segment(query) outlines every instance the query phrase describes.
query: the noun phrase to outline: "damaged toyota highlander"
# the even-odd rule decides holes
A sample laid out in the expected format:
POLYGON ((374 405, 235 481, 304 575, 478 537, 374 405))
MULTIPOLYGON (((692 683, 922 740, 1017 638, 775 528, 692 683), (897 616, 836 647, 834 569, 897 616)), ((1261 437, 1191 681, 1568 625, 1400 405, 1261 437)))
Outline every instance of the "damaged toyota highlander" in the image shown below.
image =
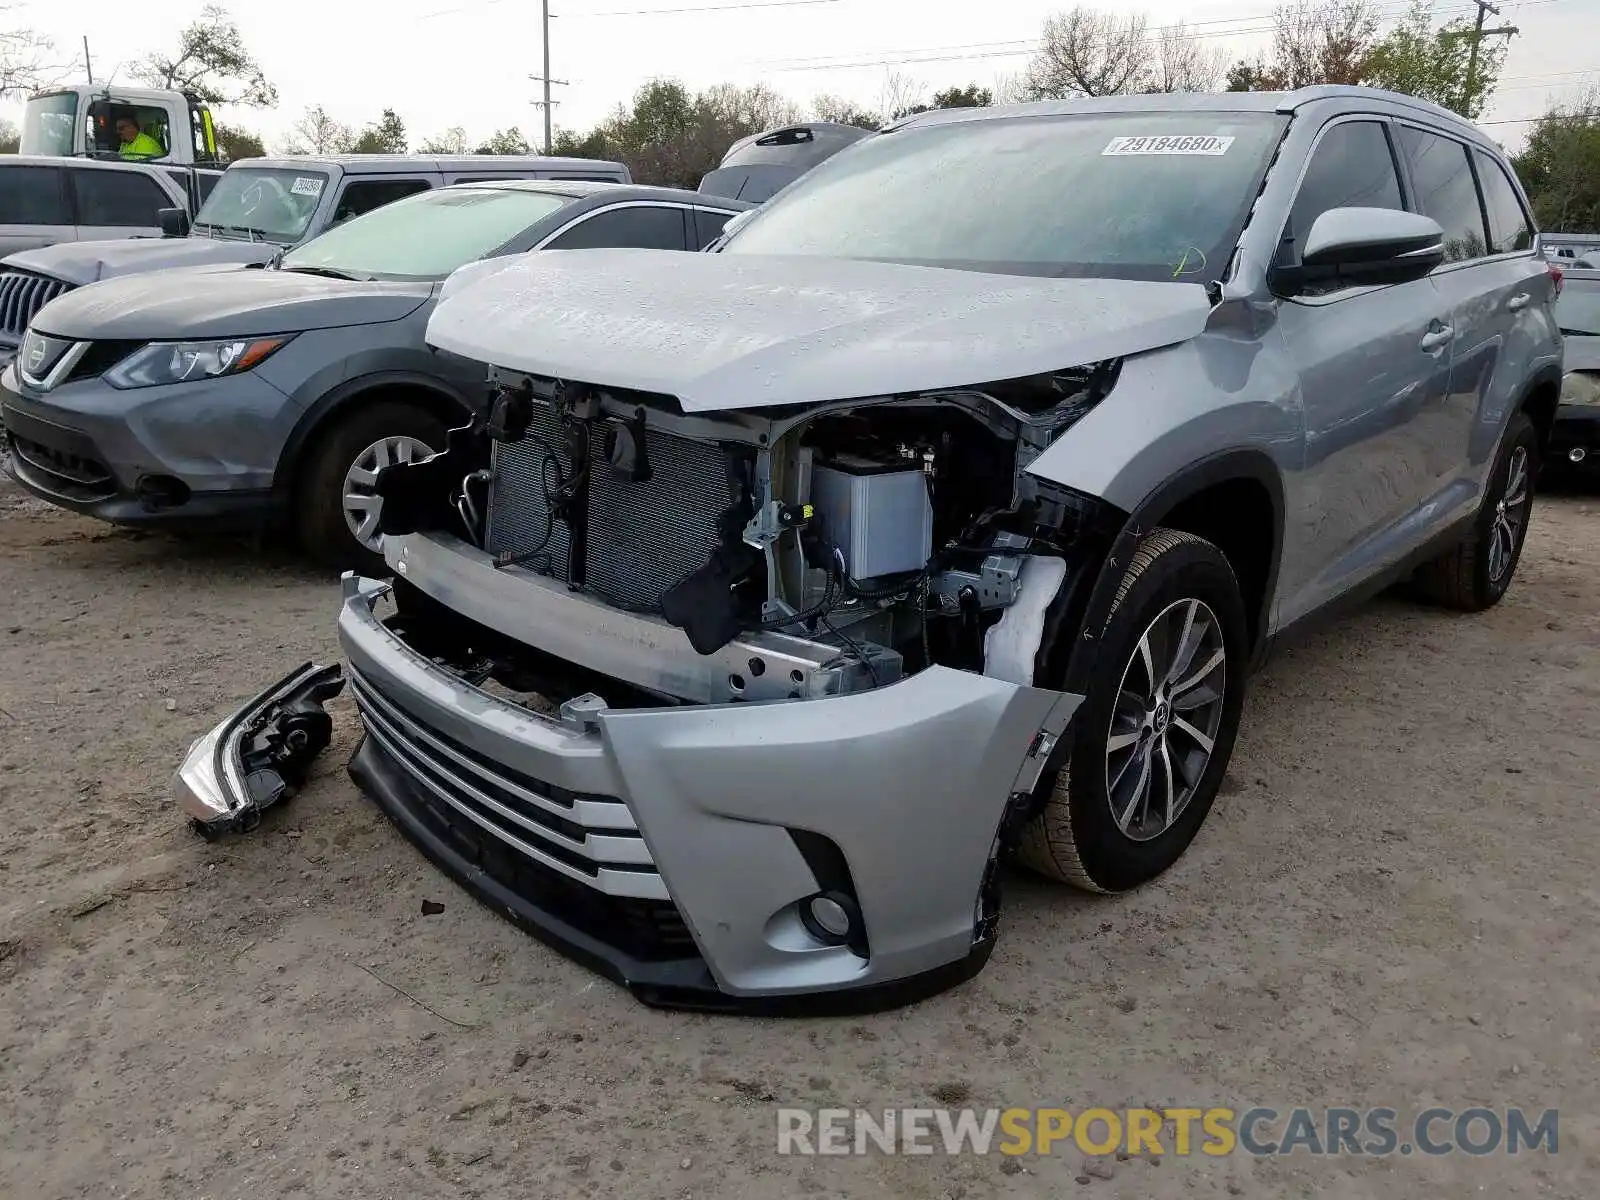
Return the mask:
POLYGON ((1186 851, 1215 800, 1238 732, 1247 676, 1278 634, 1341 601, 1406 577, 1420 597, 1470 611, 1496 604, 1511 582, 1529 521, 1532 480, 1562 381, 1554 290, 1521 190, 1497 146, 1443 108, 1368 89, 1319 88, 1295 93, 1136 97, 920 114, 842 151, 745 216, 705 255, 590 249, 458 271, 429 322, 430 345, 485 364, 491 381, 480 411, 431 458, 385 469, 378 483, 390 583, 347 574, 339 631, 346 663, 293 674, 195 744, 176 781, 186 811, 207 830, 244 827, 293 787, 329 736, 320 705, 347 681, 366 735, 349 766, 355 781, 410 839, 486 903, 655 1004, 757 1011, 872 1008, 928 994, 978 972, 997 940, 1001 874, 1012 859, 1090 891, 1121 892, 1157 877, 1186 851))

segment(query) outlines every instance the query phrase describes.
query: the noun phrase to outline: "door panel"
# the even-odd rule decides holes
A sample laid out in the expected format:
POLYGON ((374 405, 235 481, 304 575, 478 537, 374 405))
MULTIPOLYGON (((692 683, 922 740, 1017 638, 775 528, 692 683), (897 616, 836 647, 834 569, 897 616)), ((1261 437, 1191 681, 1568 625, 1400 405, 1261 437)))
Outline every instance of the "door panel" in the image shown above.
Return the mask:
MULTIPOLYGON (((1297 481, 1290 527, 1301 531, 1285 552, 1282 620, 1288 622, 1324 604, 1403 557, 1417 536, 1415 517, 1433 489, 1429 436, 1445 405, 1452 363, 1447 304, 1429 279, 1379 288, 1348 288, 1281 301, 1278 318, 1288 352, 1299 367, 1305 431, 1304 468, 1297 481)), ((1382 121, 1358 120, 1334 123, 1320 135, 1293 208, 1280 253, 1291 262, 1317 216, 1334 206, 1402 207, 1400 179, 1382 121)))

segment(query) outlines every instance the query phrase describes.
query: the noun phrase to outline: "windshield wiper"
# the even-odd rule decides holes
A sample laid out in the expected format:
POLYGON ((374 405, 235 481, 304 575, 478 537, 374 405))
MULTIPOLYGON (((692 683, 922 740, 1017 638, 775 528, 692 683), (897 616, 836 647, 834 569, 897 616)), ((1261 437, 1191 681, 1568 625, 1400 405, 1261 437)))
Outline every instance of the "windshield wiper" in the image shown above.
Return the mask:
POLYGON ((325 266, 292 266, 280 266, 280 270, 293 273, 302 273, 338 279, 366 282, 376 277, 359 275, 333 267, 325 266))
POLYGON ((1563 336, 1572 337, 1586 337, 1597 336, 1596 331, 1589 331, 1566 328, 1560 328, 1559 331, 1563 336))

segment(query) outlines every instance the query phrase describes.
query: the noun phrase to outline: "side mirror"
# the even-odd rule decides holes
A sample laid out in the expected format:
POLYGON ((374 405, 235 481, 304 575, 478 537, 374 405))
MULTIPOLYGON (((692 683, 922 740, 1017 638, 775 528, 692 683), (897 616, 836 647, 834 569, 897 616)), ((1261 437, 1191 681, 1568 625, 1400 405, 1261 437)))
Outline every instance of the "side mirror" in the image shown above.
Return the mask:
POLYGON ((1375 286, 1420 280, 1445 261, 1444 234, 1439 224, 1427 216, 1391 209, 1350 207, 1326 210, 1313 223, 1302 242, 1299 265, 1277 271, 1279 290, 1292 294, 1313 286, 1375 286))
POLYGON ((158 211, 159 224, 163 237, 176 238, 186 237, 190 231, 190 223, 187 212, 181 208, 163 208, 158 211))
POLYGON ((735 232, 741 226, 757 214, 758 209, 753 208, 738 212, 725 223, 722 230, 721 238, 725 239, 735 232))

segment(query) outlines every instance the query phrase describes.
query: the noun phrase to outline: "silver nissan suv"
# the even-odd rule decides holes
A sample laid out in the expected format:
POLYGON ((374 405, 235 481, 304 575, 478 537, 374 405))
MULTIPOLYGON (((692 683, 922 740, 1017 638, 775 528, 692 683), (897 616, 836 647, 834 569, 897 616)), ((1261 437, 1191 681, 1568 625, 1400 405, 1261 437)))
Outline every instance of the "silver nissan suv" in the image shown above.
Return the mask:
POLYGON ((1250 672, 1289 628, 1394 581, 1435 604, 1481 611, 1511 585, 1563 376, 1556 289, 1523 193, 1500 148, 1450 111, 1378 90, 1318 87, 1288 94, 1158 95, 923 113, 846 148, 731 225, 713 254, 580 250, 452 277, 428 326, 431 346, 486 364, 492 381, 477 417, 431 459, 385 469, 378 483, 391 582, 348 576, 339 629, 347 664, 297 671, 196 744, 177 778, 185 808, 203 829, 240 828, 291 789, 327 736, 319 705, 347 680, 367 731, 350 769, 361 788, 426 853, 500 911, 659 1004, 767 1010, 881 1006, 947 986, 978 971, 996 941, 1002 867, 1012 858, 1083 889, 1119 893, 1171 868, 1200 830, 1226 772, 1250 672))

